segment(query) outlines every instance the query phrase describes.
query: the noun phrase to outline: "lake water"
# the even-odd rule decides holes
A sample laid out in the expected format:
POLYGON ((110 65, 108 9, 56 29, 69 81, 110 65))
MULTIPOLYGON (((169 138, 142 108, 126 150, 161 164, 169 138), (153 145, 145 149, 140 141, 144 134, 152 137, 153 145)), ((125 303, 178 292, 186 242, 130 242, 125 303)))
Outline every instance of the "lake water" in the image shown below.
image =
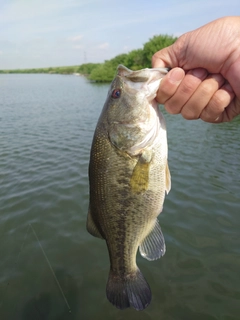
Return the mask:
POLYGON ((153 298, 149 307, 140 313, 132 309, 121 311, 110 305, 105 295, 105 289, 109 267, 108 253, 104 242, 88 234, 85 227, 88 204, 88 171, 89 153, 94 129, 107 94, 108 86, 89 83, 84 77, 53 75, 0 75, 0 319, 9 320, 62 319, 118 319, 131 320, 151 319, 174 320, 235 320, 240 319, 240 165, 240 119, 221 125, 206 124, 200 121, 185 121, 182 117, 165 114, 168 130, 169 152, 169 165, 172 176, 172 190, 166 198, 163 211, 159 219, 166 241, 167 251, 162 259, 150 262, 138 256, 138 264, 151 286, 153 298))

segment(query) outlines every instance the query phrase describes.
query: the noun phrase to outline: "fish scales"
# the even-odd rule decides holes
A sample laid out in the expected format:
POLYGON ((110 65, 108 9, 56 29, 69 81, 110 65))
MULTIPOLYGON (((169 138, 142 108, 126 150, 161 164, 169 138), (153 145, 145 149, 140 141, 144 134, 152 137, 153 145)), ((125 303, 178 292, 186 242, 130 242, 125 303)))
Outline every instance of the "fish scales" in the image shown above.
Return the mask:
POLYGON ((90 193, 90 199, 87 228, 92 235, 105 239, 108 249, 110 260, 110 271, 106 291, 109 301, 121 309, 132 307, 138 310, 143 310, 151 302, 151 289, 136 264, 136 256, 139 245, 141 255, 149 260, 157 259, 165 253, 165 242, 159 225, 156 219, 162 209, 166 191, 170 191, 170 175, 167 164, 167 153, 166 132, 164 120, 154 100, 160 80, 167 71, 163 69, 146 69, 138 71, 132 71, 122 66, 118 66, 118 73, 111 86, 94 134, 91 151, 89 169, 90 193), (157 83, 154 88, 155 92, 151 93, 152 88, 145 88, 150 98, 146 99, 141 93, 141 86, 149 82, 151 87, 151 81, 157 83), (155 78, 151 79, 151 70, 155 71, 155 78), (134 83, 132 88, 130 83, 134 83))

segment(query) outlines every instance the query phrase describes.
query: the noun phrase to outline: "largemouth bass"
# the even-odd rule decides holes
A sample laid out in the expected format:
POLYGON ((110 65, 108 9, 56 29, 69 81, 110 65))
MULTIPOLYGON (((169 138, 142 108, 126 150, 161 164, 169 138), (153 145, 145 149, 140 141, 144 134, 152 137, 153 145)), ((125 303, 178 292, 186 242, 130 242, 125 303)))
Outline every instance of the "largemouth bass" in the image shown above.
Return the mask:
POLYGON ((110 271, 106 291, 107 297, 112 304, 121 309, 132 307, 138 310, 142 310, 148 306, 151 300, 151 291, 147 282, 136 264, 136 257, 138 246, 142 256, 149 260, 156 260, 165 254, 165 241, 157 217, 162 210, 166 191, 168 193, 171 187, 171 180, 167 160, 167 142, 165 121, 154 99, 162 77, 168 72, 166 68, 146 69, 133 72, 120 64, 115 78, 112 83, 95 131, 92 144, 89 167, 90 201, 87 222, 87 229, 89 233, 106 241, 110 259, 110 271))

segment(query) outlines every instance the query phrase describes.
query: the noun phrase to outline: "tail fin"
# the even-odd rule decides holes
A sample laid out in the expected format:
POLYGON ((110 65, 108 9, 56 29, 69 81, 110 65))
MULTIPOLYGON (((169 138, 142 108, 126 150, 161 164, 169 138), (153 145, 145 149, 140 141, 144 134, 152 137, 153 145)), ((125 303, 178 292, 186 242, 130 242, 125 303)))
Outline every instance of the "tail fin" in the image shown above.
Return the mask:
POLYGON ((120 309, 124 309, 130 307, 132 307, 137 310, 142 310, 146 308, 150 304, 151 300, 151 290, 147 282, 139 269, 135 274, 127 275, 123 278, 110 271, 106 291, 107 297, 110 302, 115 306, 120 309))

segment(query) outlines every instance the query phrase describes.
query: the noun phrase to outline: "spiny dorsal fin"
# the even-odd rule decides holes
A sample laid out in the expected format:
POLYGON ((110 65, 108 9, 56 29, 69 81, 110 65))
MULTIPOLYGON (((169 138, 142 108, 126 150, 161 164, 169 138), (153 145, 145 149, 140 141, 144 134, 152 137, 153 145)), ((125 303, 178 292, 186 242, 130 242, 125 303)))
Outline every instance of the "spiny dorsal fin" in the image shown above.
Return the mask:
POLYGON ((164 255, 166 250, 165 242, 164 237, 162 233, 161 228, 159 224, 157 218, 154 226, 152 230, 145 238, 139 247, 139 250, 141 255, 148 260, 154 260, 158 259, 164 255))

